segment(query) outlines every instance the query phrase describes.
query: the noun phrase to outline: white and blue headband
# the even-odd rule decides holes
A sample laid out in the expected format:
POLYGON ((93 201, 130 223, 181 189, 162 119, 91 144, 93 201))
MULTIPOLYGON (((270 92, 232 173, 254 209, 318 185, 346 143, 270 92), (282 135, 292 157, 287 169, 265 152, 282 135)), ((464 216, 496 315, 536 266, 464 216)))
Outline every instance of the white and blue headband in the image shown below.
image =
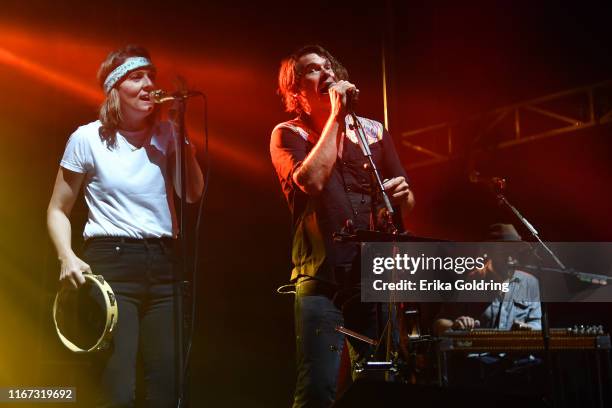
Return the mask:
POLYGON ((104 82, 103 88, 107 95, 117 82, 121 79, 129 72, 136 69, 149 66, 153 66, 150 60, 144 57, 131 57, 126 59, 124 63, 115 68, 107 77, 104 82))

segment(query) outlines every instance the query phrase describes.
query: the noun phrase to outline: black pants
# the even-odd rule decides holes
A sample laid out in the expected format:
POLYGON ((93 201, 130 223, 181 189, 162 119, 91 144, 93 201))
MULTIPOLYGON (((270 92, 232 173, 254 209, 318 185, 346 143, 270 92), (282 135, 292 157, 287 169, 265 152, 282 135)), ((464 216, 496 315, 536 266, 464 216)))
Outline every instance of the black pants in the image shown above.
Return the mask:
POLYGON ((178 328, 175 324, 175 307, 179 306, 180 292, 173 275, 174 261, 171 241, 154 240, 134 242, 120 239, 101 238, 88 241, 82 257, 91 267, 94 274, 102 275, 114 291, 118 305, 118 321, 110 348, 93 356, 94 380, 98 388, 94 405, 98 407, 134 407, 136 376, 136 364, 138 356, 142 359, 145 385, 144 395, 147 407, 176 407, 177 393, 176 379, 179 368, 177 333, 178 328))

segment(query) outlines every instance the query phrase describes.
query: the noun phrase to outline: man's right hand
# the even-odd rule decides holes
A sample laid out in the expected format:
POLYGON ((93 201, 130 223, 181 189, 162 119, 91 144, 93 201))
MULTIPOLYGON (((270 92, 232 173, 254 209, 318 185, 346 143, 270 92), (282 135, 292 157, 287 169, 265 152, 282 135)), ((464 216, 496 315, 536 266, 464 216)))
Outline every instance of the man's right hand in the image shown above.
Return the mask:
POLYGON ((358 95, 359 91, 354 84, 344 80, 340 80, 340 81, 333 83, 328 89, 331 105, 332 114, 336 115, 341 114, 343 119, 348 110, 348 105, 350 100, 358 95))
POLYGON ((92 272, 90 266, 74 254, 70 254, 65 257, 61 258, 61 263, 60 282, 64 285, 69 285, 73 288, 77 289, 86 282, 82 274, 86 272, 90 273, 92 272))
POLYGON ((477 320, 469 316, 461 316, 458 318, 453 322, 452 329, 457 330, 472 330, 472 329, 480 327, 480 323, 479 320, 477 320))

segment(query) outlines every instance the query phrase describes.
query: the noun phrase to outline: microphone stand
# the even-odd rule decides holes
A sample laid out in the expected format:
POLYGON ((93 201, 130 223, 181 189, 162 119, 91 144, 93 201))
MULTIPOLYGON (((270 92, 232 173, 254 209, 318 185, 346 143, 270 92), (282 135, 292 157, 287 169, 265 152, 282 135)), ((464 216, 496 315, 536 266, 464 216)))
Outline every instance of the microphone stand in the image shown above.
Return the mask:
MULTIPOLYGON (((550 330, 549 326, 547 306, 546 302, 541 301, 543 293, 543 288, 539 281, 538 284, 542 314, 541 318, 542 322, 542 330, 541 330, 544 348, 546 370, 548 374, 549 384, 548 384, 553 407, 555 406, 556 398, 554 391, 555 371, 552 362, 550 347, 550 330)), ((555 262, 563 271, 567 268, 554 253, 540 238, 537 231, 533 226, 507 199, 503 194, 506 184, 505 182, 492 185, 491 190, 496 196, 499 205, 503 205, 510 209, 519 220, 552 258, 555 262)), ((537 248, 532 247, 533 254, 537 257, 537 248)))
POLYGON ((496 194, 496 196, 500 204, 503 204, 510 209, 521 222, 529 231, 531 234, 548 253, 553 259, 560 269, 565 270, 566 268, 565 266, 552 250, 541 240, 539 236, 537 231, 529 221, 519 212, 517 208, 513 206, 501 192, 501 188, 496 194))
MULTIPOLYGON (((162 103, 174 101, 174 106, 170 110, 172 121, 176 123, 177 138, 179 145, 176 151, 178 165, 177 178, 180 186, 179 225, 178 242, 181 254, 178 267, 173 269, 175 288, 173 292, 176 343, 175 348, 175 368, 176 372, 175 385, 177 392, 177 408, 188 406, 186 387, 190 369, 189 358, 193 333, 193 323, 189 327, 189 341, 187 347, 184 343, 183 336, 183 330, 187 325, 187 320, 183 310, 183 300, 189 284, 193 287, 195 282, 195 274, 192 275, 192 281, 187 281, 187 249, 186 220, 187 184, 188 180, 186 166, 186 147, 189 143, 186 134, 185 120, 187 99, 196 96, 202 96, 206 102, 206 96, 200 91, 187 90, 183 79, 179 77, 178 82, 179 91, 169 94, 162 90, 155 90, 150 93, 156 103, 162 103)), ((191 319, 195 314, 195 290, 192 290, 191 307, 191 319)))
POLYGON ((184 377, 188 377, 188 373, 184 373, 184 363, 183 326, 185 320, 183 314, 183 283, 187 273, 186 216, 187 184, 186 159, 186 147, 188 143, 186 133, 185 119, 187 96, 175 99, 176 108, 177 136, 180 146, 177 150, 179 164, 179 170, 178 179, 180 184, 179 231, 178 239, 181 252, 178 271, 175 271, 175 280, 178 284, 174 292, 175 296, 174 300, 175 306, 175 336, 176 341, 175 348, 176 363, 175 364, 176 376, 175 383, 178 394, 177 405, 179 408, 188 404, 185 390, 186 386, 184 377))
MULTIPOLYGON (((358 142, 363 154, 368 159, 368 168, 370 171, 372 178, 376 185, 377 190, 373 190, 372 195, 374 196, 376 191, 381 194, 386 211, 385 219, 386 223, 385 228, 388 228, 392 234, 396 234, 398 232, 393 223, 394 210, 384 188, 383 182, 373 159, 365 133, 361 124, 355 112, 351 109, 349 114, 353 122, 353 127, 357 136, 358 142)), ((374 218, 377 214, 373 214, 374 218)))
MULTIPOLYGON (((385 230, 395 236, 399 233, 393 222, 394 211, 389 198, 385 191, 382 179, 374 161, 372 155, 365 132, 358 118, 353 109, 349 109, 349 114, 353 123, 353 128, 357 137, 359 145, 368 162, 366 166, 376 187, 372 189, 371 220, 377 220, 376 208, 374 204, 377 193, 380 193, 383 202, 385 206, 384 225, 385 230)), ((391 363, 388 366, 394 367, 395 354, 393 338, 394 329, 393 318, 395 306, 395 302, 391 300, 388 304, 388 312, 386 328, 386 360, 391 363)), ((379 313, 377 313, 377 320, 379 320, 379 313)), ((377 326, 380 327, 380 321, 377 326)), ((389 380, 388 374, 386 379, 389 380)))
POLYGON ((612 277, 605 275, 595 274, 579 271, 572 268, 565 269, 545 267, 542 267, 538 265, 522 264, 516 264, 514 267, 529 271, 540 272, 550 272, 564 274, 572 276, 582 282, 590 284, 604 286, 608 285, 608 281, 612 280, 612 277))

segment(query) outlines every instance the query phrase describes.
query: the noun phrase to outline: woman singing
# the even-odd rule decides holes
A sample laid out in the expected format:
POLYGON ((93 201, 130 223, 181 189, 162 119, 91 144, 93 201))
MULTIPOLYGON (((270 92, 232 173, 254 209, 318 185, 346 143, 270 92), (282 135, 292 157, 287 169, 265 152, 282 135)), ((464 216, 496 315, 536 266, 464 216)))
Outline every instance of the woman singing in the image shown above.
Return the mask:
MULTIPOLYGON (((47 213, 48 229, 61 263, 60 282, 77 288, 84 283, 83 273, 90 272, 104 276, 115 292, 119 310, 119 317, 111 347, 96 357, 95 367, 100 391, 96 398, 96 406, 132 406, 134 402, 137 353, 142 356, 147 406, 175 406, 177 397, 176 372, 178 367, 175 337, 175 287, 173 247, 178 232, 173 202, 173 189, 180 195, 176 152, 179 147, 171 124, 157 120, 157 108, 148 95, 154 88, 156 70, 146 49, 138 46, 128 46, 109 54, 98 70, 98 79, 105 93, 98 120, 80 127, 71 135, 62 158, 47 213), (81 260, 72 249, 69 215, 82 185, 88 210, 88 218, 84 230, 85 245, 81 260)), ((187 202, 197 201, 203 190, 203 178, 191 143, 186 150, 187 202)))

